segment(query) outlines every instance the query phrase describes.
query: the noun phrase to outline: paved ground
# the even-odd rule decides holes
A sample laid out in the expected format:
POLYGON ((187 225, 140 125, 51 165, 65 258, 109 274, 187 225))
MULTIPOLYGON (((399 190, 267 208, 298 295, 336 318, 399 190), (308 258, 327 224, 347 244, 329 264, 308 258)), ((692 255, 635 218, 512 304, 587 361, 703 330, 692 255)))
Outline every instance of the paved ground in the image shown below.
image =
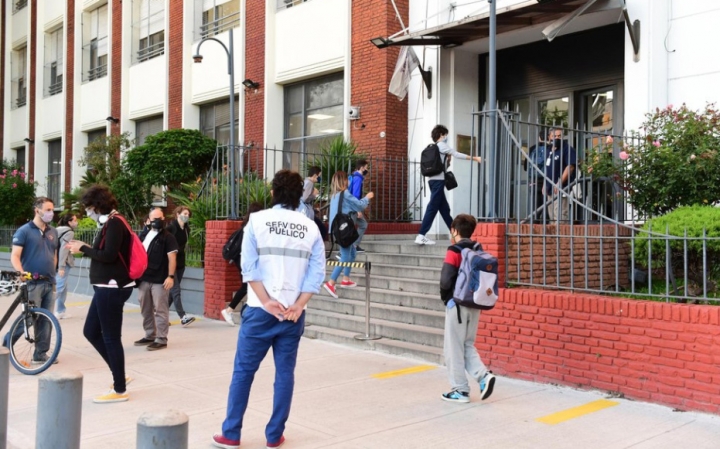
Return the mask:
MULTIPOLYGON (((471 404, 457 404, 440 401, 440 394, 447 389, 445 369, 409 359, 358 350, 303 338, 296 374, 296 388, 291 416, 285 435, 287 448, 584 448, 720 448, 720 417, 694 413, 679 413, 665 407, 619 399, 604 400, 603 394, 508 379, 499 377, 492 397, 480 403, 477 389, 471 393, 471 404)), ((138 307, 127 304, 124 326, 127 372, 135 379, 129 387, 130 401, 116 404, 93 404, 92 397, 106 390, 111 382, 110 372, 81 334, 89 297, 75 295, 68 299, 73 317, 62 321, 64 339, 59 363, 50 370, 79 370, 84 374, 82 448, 126 449, 135 447, 137 419, 143 412, 170 409, 181 410, 190 416, 190 448, 210 448, 209 440, 223 420, 238 328, 202 318, 189 327, 171 326, 168 349, 151 353, 131 342, 143 336, 138 307)), ((10 449, 34 448, 38 377, 21 375, 11 367, 8 434, 10 449)), ((264 426, 271 410, 274 369, 269 358, 257 373, 243 432, 242 448, 264 448, 264 426)))

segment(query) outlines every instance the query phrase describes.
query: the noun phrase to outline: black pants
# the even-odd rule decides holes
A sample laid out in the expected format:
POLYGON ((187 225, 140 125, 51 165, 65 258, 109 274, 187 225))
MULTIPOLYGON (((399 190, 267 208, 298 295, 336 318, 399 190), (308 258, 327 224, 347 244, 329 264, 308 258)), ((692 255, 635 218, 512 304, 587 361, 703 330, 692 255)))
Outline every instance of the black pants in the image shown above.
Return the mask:
POLYGON ((321 219, 318 217, 319 213, 317 210, 316 212, 313 219, 320 231, 323 241, 327 241, 328 239, 328 232, 327 228, 321 219))
POLYGON ((185 317, 185 312, 182 304, 181 295, 181 284, 185 269, 185 267, 180 268, 176 268, 173 287, 169 290, 169 302, 168 306, 171 306, 174 302, 175 306, 175 309, 179 317, 185 317))
POLYGON ((126 392, 124 350, 122 345, 121 336, 123 317, 123 306, 132 293, 132 288, 109 288, 93 286, 95 292, 88 311, 83 332, 84 336, 93 346, 105 361, 112 372, 114 384, 114 390, 118 393, 126 392))
MULTIPOLYGON (((231 302, 229 306, 230 308, 235 309, 240 303, 247 293, 248 287, 247 283, 242 282, 240 289, 235 293, 231 302)), ((239 259, 233 262, 237 268, 242 277, 240 263, 239 259)))

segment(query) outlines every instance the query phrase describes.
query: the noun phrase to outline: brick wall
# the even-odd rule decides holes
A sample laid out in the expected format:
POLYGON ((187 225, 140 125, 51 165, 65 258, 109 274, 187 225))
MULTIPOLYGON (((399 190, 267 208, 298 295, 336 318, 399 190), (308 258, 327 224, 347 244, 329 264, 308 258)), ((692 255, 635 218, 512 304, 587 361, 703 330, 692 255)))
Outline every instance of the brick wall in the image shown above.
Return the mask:
POLYGON ((239 78, 236 74, 236 83, 245 79, 250 79, 261 84, 259 88, 246 91, 241 86, 240 101, 245 101, 244 124, 244 142, 238 142, 239 145, 253 144, 253 148, 245 151, 245 166, 262 174, 263 168, 262 149, 265 145, 264 138, 265 123, 264 112, 265 56, 265 0, 246 0, 245 31, 245 74, 239 78))
POLYGON ((66 8, 65 27, 67 35, 67 47, 65 57, 64 91, 65 99, 65 130, 64 141, 65 149, 64 170, 65 174, 64 187, 64 191, 69 192, 72 190, 72 168, 74 136, 73 132, 74 122, 74 84, 72 80, 74 80, 75 55, 74 51, 75 31, 75 0, 67 0, 66 8))
POLYGON ((504 287, 506 282, 505 275, 505 251, 505 239, 506 225, 499 223, 478 223, 475 231, 471 238, 475 241, 481 243, 483 250, 493 255, 498 258, 499 286, 504 287))
POLYGON ((242 221, 206 221, 206 242, 204 258, 205 278, 204 282, 205 292, 204 315, 209 318, 222 319, 220 313, 232 299, 232 293, 240 288, 240 280, 236 267, 230 264, 221 257, 222 248, 231 234, 241 226, 242 221))
POLYGON ((531 273, 533 282, 542 284, 543 270, 545 265, 545 284, 580 288, 607 289, 615 286, 626 287, 629 283, 631 230, 610 225, 515 225, 508 225, 508 282, 531 283, 531 273))
MULTIPOLYGON (((110 63, 110 79, 111 99, 110 103, 111 115, 117 118, 121 118, 122 110, 122 29, 122 0, 111 0, 112 20, 112 27, 110 63)), ((120 135, 120 123, 111 123, 111 135, 120 135)))
POLYGON ((624 397, 663 404, 680 409, 720 413, 720 307, 642 301, 598 296, 523 289, 501 289, 498 305, 492 311, 482 312, 476 345, 484 361, 494 373, 539 382, 558 383, 574 387, 596 389, 620 394, 624 397))
POLYGON ((169 0, 168 12, 169 16, 168 44, 168 90, 167 125, 168 129, 177 129, 182 128, 183 92, 183 30, 183 0, 169 0))
MULTIPOLYGON (((37 71, 37 0, 30 1, 30 29, 28 38, 29 49, 28 56, 30 64, 29 71, 29 83, 27 97, 28 97, 27 106, 29 109, 29 115, 28 138, 35 141, 36 119, 36 93, 37 79, 36 75, 37 71)), ((27 172, 31 181, 35 179, 34 173, 35 159, 35 142, 33 142, 28 145, 28 168, 27 172)))

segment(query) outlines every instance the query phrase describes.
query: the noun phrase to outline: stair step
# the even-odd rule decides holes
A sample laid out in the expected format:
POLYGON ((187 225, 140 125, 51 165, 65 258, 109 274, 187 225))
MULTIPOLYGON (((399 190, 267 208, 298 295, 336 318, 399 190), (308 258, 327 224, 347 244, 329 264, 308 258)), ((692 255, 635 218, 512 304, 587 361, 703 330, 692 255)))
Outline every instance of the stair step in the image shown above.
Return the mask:
MULTIPOLYGON (((370 319, 370 333, 387 338, 439 348, 443 348, 443 330, 432 327, 401 323, 380 319, 370 319)), ((338 313, 314 309, 308 309, 306 313, 306 323, 315 324, 326 327, 345 330, 357 333, 365 333, 365 317, 338 313)))
MULTIPOLYGON (((370 299, 373 304, 378 303, 420 309, 440 311, 444 311, 444 306, 439 296, 439 292, 433 295, 429 294, 400 291, 396 291, 370 287, 370 299)), ((348 289, 338 288, 336 290, 339 298, 365 301, 365 287, 357 287, 348 289)), ((314 296, 332 298, 322 287, 320 293, 314 296)))
MULTIPOLYGON (((356 262, 363 262, 368 261, 372 264, 381 264, 399 266, 417 266, 429 268, 441 268, 444 260, 444 253, 441 255, 412 255, 395 253, 381 252, 369 252, 356 255, 356 262)), ((334 250, 332 256, 327 260, 338 260, 334 257, 338 252, 334 250)))
POLYGON ((370 252, 377 252, 425 256, 426 255, 445 256, 449 242, 440 242, 435 245, 417 245, 412 241, 390 240, 384 241, 363 241, 361 246, 370 252))
MULTIPOLYGON (((441 311, 421 309, 385 304, 371 303, 370 313, 371 321, 378 319, 407 324, 414 324, 440 329, 444 328, 445 313, 441 311)), ((315 296, 311 303, 313 310, 321 310, 341 314, 365 317, 365 301, 352 300, 348 299, 336 299, 329 297, 315 296)))
POLYGON ((379 275, 404 278, 408 281, 417 279, 429 281, 433 281, 438 285, 440 280, 442 260, 437 267, 426 267, 402 265, 395 265, 380 263, 376 263, 372 264, 371 276, 379 275))
MULTIPOLYGON (((412 279, 380 275, 382 274, 371 274, 370 279, 370 287, 373 288, 390 290, 391 291, 428 294, 434 292, 439 292, 439 280, 412 279)), ((358 285, 364 289, 366 282, 366 278, 363 271, 358 272, 351 272, 350 276, 358 285)), ((332 271, 329 269, 325 271, 329 277, 332 271)), ((338 286, 336 290, 346 290, 338 286)), ((338 278, 339 282, 343 278, 338 278)))
POLYGON ((309 324, 305 326, 304 337, 342 344, 368 350, 373 350, 386 353, 415 359, 440 365, 442 365, 444 361, 442 349, 438 348, 385 338, 364 341, 353 338, 357 333, 313 324, 309 324))

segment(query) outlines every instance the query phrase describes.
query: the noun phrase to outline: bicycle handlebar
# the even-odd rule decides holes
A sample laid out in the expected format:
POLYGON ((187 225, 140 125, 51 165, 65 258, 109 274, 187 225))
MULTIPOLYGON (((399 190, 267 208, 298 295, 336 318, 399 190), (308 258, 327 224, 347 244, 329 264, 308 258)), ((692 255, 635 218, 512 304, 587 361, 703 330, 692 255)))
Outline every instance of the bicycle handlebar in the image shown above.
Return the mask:
POLYGON ((40 275, 36 273, 24 272, 5 270, 0 270, 0 276, 6 276, 15 278, 19 278, 25 282, 33 280, 49 280, 52 278, 46 276, 40 275))

